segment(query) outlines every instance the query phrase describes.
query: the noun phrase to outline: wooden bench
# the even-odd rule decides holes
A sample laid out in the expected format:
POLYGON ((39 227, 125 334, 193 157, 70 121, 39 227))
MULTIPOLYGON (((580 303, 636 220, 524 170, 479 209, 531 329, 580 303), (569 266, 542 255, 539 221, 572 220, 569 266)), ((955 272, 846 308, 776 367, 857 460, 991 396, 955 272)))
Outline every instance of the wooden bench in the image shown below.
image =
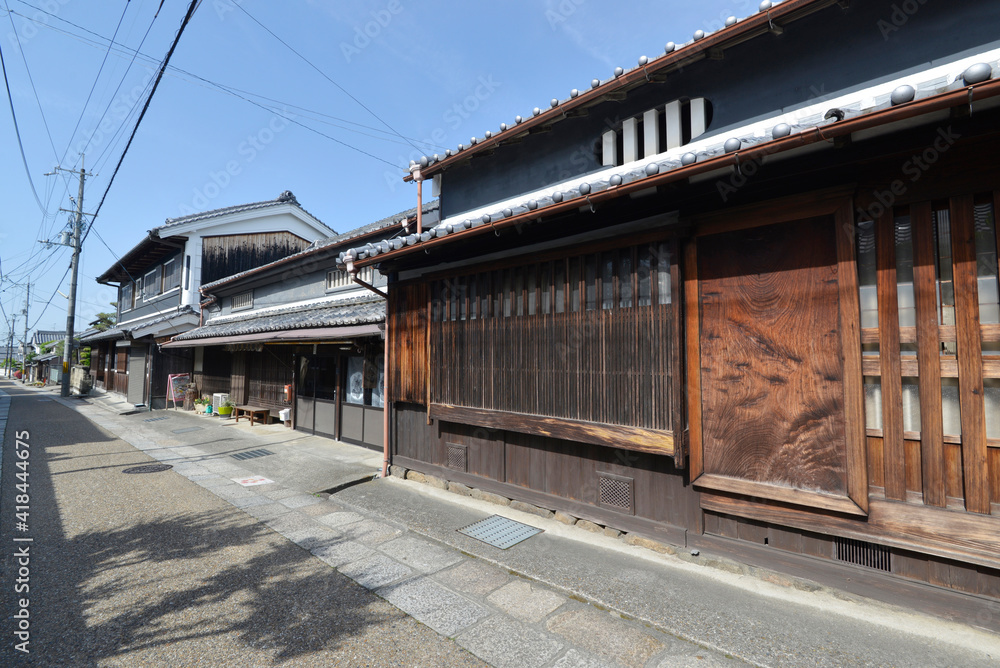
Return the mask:
POLYGON ((234 406, 235 422, 239 421, 241 417, 247 417, 251 423, 251 427, 258 421, 263 424, 268 424, 270 415, 270 409, 261 407, 246 405, 234 406))

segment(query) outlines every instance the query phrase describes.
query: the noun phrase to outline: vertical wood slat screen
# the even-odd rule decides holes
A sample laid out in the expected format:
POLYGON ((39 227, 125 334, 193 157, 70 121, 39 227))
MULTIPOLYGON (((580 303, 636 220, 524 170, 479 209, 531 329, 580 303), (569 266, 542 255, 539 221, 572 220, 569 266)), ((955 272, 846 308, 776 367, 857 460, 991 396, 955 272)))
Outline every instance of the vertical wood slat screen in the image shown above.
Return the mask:
POLYGON ((390 400, 423 404, 427 404, 427 346, 426 333, 428 301, 426 283, 393 286, 389 291, 388 312, 391 362, 388 381, 390 400))
POLYGON ((870 222, 858 221, 858 262, 862 296, 864 371, 866 377, 870 480, 884 486, 886 499, 915 501, 908 493, 917 492, 922 504, 943 507, 959 499, 969 511, 989 515, 992 503, 1000 502, 1000 490, 993 481, 1000 480, 1000 430, 1000 401, 992 395, 1000 393, 1000 341, 997 258, 1000 253, 996 223, 997 195, 990 194, 956 196, 945 202, 922 202, 888 212, 874 223, 874 245, 870 222), (877 287, 877 319, 863 291, 877 287), (876 280, 863 268, 874 263, 876 280), (912 263, 908 258, 908 244, 912 244, 912 263))
POLYGON ((433 283, 430 330, 431 403, 672 431, 672 355, 676 346, 673 335, 672 254, 667 243, 655 243, 562 258, 441 280, 433 283))

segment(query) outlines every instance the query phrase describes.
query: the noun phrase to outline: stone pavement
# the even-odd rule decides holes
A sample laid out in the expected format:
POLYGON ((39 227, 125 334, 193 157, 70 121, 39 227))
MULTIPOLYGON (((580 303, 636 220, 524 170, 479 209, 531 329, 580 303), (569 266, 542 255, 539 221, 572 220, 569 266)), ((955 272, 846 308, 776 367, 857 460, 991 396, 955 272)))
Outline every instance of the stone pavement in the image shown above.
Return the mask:
POLYGON ((57 399, 181 475, 242 510, 419 621, 495 666, 586 666, 873 665, 994 665, 1000 655, 1000 638, 986 632, 814 587, 806 590, 701 566, 519 511, 396 478, 371 481, 381 462, 380 453, 288 430, 281 425, 255 426, 172 410, 127 415, 104 399, 57 399), (456 533, 459 528, 497 513, 545 531, 505 551, 456 533), (264 448, 274 454, 239 460, 231 456, 264 448), (245 487, 237 480, 260 475, 273 482, 245 487))

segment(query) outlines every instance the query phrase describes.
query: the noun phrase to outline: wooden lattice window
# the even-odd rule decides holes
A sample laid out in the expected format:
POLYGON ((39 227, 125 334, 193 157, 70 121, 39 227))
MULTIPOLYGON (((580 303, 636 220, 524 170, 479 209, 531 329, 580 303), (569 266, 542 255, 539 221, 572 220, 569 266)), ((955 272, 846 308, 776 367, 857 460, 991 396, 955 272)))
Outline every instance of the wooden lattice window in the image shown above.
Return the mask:
POLYGON ((676 301, 676 253, 672 242, 658 240, 616 248, 605 243, 603 248, 497 265, 487 270, 439 279, 430 285, 430 400, 433 415, 528 431, 538 430, 607 444, 663 452, 673 451, 672 435, 678 420, 679 389, 673 371, 677 363, 676 301), (627 429, 586 431, 582 424, 636 427, 636 433, 627 429), (541 425, 546 418, 559 421, 559 427, 541 425), (461 415, 452 408, 474 409, 461 415), (569 432, 558 431, 572 421, 569 432))
POLYGON ((898 207, 875 219, 857 220, 857 241, 867 433, 878 446, 870 460, 870 481, 876 490, 895 500, 920 499, 924 504, 943 507, 963 497, 967 510, 989 514, 991 497, 996 502, 1000 490, 991 490, 989 479, 1000 472, 1000 457, 989 449, 1000 447, 1000 289, 997 266, 996 194, 986 193, 898 207))

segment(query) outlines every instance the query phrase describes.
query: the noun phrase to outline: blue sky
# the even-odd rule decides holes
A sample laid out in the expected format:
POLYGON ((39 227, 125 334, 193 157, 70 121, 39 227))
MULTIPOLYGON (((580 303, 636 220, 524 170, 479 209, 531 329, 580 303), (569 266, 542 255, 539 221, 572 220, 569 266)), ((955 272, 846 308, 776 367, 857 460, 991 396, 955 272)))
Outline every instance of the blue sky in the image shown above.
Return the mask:
MULTIPOLYGON (((172 216, 273 198, 286 189, 294 192, 302 206, 337 231, 345 231, 416 205, 416 187, 401 180, 409 159, 451 148, 560 97, 596 78, 609 78, 616 66, 633 67, 640 55, 659 56, 666 41, 687 42, 695 30, 716 31, 731 14, 742 18, 757 11, 756 0, 635 0, 624 4, 589 0, 513 0, 503 3, 391 0, 296 0, 281 3, 258 0, 201 0, 109 192, 82 253, 76 327, 78 333, 115 298, 115 291, 93 280, 149 231, 172 216), (257 21, 294 48, 305 61, 267 32, 257 21)), ((78 188, 75 176, 44 176, 56 165, 79 170, 81 150, 89 173, 83 210, 92 213, 105 192, 155 68, 166 53, 187 8, 188 0, 166 0, 153 21, 160 1, 0 0, 0 40, 29 173, 46 213, 32 194, 4 90, 0 95, 0 174, 5 202, 0 210, 0 301, 3 307, 3 345, 15 314, 17 338, 24 328, 25 283, 31 281, 30 327, 63 330, 66 316, 68 283, 69 250, 58 246, 47 249, 38 240, 58 239, 78 188)))

